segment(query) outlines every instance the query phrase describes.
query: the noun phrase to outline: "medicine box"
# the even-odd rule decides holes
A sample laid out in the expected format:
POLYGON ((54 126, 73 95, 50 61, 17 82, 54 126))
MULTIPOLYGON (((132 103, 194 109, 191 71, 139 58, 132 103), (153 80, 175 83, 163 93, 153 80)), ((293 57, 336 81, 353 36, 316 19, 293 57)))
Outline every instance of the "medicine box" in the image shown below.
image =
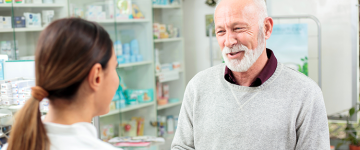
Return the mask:
POLYGON ((2 21, 2 28, 7 29, 12 28, 12 24, 11 17, 7 16, 4 16, 0 18, 2 21))
POLYGON ((1 95, 12 95, 12 90, 5 89, 1 89, 1 95))
POLYGON ((8 100, 2 100, 2 104, 5 105, 11 105, 10 101, 8 100))
POLYGON ((41 27, 41 14, 39 13, 24 13, 26 25, 26 27, 41 27))
POLYGON ((166 64, 162 64, 161 67, 162 72, 169 71, 173 70, 173 65, 168 63, 166 64))
POLYGON ((10 83, 4 83, 2 84, 1 85, 1 90, 5 90, 5 89, 9 90, 13 89, 12 88, 10 83))
POLYGON ((17 28, 25 28, 26 27, 25 22, 25 17, 21 16, 17 16, 15 17, 14 18, 14 27, 17 28))

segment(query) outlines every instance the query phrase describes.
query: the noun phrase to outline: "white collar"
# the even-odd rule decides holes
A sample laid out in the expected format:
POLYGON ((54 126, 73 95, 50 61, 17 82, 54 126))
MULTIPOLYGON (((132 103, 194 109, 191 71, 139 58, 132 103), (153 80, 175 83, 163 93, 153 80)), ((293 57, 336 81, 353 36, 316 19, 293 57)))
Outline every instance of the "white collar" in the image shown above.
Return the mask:
POLYGON ((70 125, 56 124, 57 123, 44 122, 44 125, 47 132, 47 134, 66 135, 75 135, 88 136, 92 137, 97 138, 97 134, 96 129, 91 123, 83 122, 81 122, 70 125))

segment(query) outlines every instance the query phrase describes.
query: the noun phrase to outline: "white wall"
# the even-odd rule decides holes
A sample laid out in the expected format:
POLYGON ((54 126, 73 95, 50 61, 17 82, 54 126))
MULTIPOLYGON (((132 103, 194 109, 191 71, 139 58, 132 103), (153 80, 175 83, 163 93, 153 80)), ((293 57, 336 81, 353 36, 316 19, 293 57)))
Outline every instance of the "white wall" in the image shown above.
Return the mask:
MULTIPOLYGON (((358 72, 357 68, 358 60, 358 9, 355 5, 357 4, 357 0, 301 0, 267 0, 269 11, 269 15, 314 15, 319 19, 322 25, 322 88, 328 114, 333 114, 350 108, 358 98, 358 72)), ((187 66, 186 80, 188 81, 198 72, 210 67, 209 44, 209 40, 205 35, 205 14, 213 14, 214 8, 206 5, 204 0, 185 0, 183 4, 184 6, 184 27, 186 66, 187 66)), ((309 25, 309 57, 309 71, 310 77, 317 81, 317 62, 318 58, 317 53, 317 41, 316 27, 311 20, 305 20, 309 25)), ((215 50, 220 51, 215 39, 214 41, 215 50)), ((288 21, 275 21, 275 23, 285 23, 288 21)))
MULTIPOLYGON (((350 108, 358 99, 358 51, 358 13, 357 0, 316 0, 304 0, 300 1, 296 0, 268 0, 268 6, 270 6, 269 14, 273 16, 282 15, 314 15, 320 20, 322 27, 322 66, 321 64, 322 70, 322 89, 328 114, 333 114, 350 108)), ((309 51, 310 62, 317 62, 317 54, 313 51, 309 51)), ((310 29, 309 34, 314 34, 315 31, 310 29)))
MULTIPOLYGON (((211 7, 205 4, 205 0, 183 0, 184 20, 184 28, 185 50, 186 76, 187 83, 196 73, 210 67, 209 39, 206 35, 205 20, 205 15, 214 13, 214 7, 211 7)), ((216 51, 216 50, 221 51, 216 41, 216 38, 214 38, 213 43, 213 50, 216 51)), ((214 61, 214 65, 219 63, 222 61, 214 61)))

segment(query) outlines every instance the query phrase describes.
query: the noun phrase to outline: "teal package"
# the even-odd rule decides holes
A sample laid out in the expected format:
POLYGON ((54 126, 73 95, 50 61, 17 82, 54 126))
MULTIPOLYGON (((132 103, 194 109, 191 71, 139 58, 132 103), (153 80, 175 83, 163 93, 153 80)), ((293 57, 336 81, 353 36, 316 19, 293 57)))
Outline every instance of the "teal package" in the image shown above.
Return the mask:
POLYGON ((128 89, 130 90, 125 90, 125 96, 127 100, 127 104, 132 103, 136 100, 136 102, 141 103, 146 103, 154 101, 153 95, 154 95, 153 89, 134 90, 132 90, 128 89))
POLYGON ((144 90, 140 90, 139 89, 140 93, 137 98, 139 103, 146 103, 154 101, 153 98, 154 93, 153 95, 153 89, 146 89, 144 90))

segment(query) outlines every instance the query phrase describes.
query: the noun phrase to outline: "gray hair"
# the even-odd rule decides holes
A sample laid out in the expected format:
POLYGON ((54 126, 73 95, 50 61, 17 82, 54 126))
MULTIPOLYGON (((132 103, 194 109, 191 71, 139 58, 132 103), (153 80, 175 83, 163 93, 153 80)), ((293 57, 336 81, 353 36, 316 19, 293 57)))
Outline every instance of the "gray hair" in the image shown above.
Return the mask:
MULTIPOLYGON (((259 28, 261 29, 264 25, 264 21, 266 17, 268 17, 267 11, 267 7, 265 1, 266 0, 253 0, 255 4, 258 9, 259 20, 258 24, 259 22, 259 28)), ((214 18, 215 16, 215 12, 218 6, 223 0, 218 0, 217 3, 217 4, 214 11, 214 18)))

